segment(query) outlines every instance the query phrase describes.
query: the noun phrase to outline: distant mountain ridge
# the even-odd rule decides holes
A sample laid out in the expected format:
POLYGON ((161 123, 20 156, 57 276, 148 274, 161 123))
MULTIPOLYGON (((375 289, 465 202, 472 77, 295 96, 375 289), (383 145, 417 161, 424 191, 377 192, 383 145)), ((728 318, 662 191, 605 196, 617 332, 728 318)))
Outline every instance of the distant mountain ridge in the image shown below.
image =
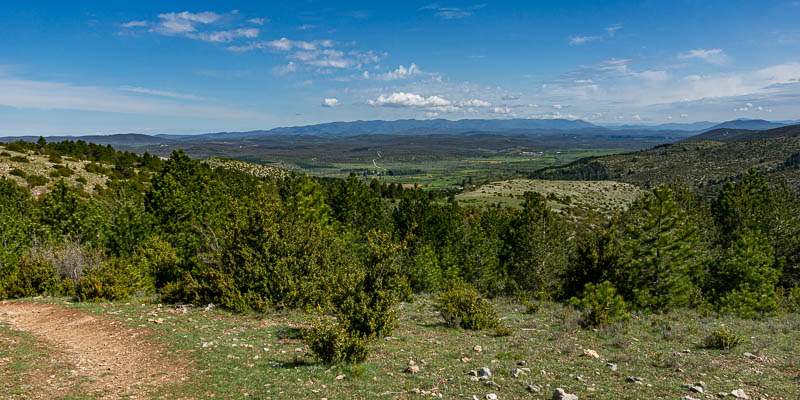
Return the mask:
MULTIPOLYGON (((686 124, 680 123, 672 123, 656 125, 631 125, 601 126, 581 120, 555 119, 467 119, 457 120, 435 119, 427 120, 405 119, 392 121, 380 120, 340 122, 334 122, 301 126, 281 127, 265 130, 258 130, 239 132, 219 132, 195 134, 163 134, 149 135, 133 133, 106 135, 55 136, 47 137, 49 141, 74 140, 82 140, 99 144, 138 146, 148 146, 169 143, 189 141, 221 141, 252 140, 274 136, 352 136, 381 134, 386 135, 402 135, 461 134, 492 133, 539 136, 546 135, 610 135, 635 136, 656 135, 678 137, 684 137, 695 133, 712 131, 717 129, 752 130, 762 130, 776 128, 788 125, 794 121, 773 122, 762 120, 736 120, 719 123, 704 121, 686 124)), ((0 141, 11 141, 18 140, 35 141, 39 136, 26 136, 0 137, 0 141)))
POLYGON ((302 126, 280 127, 267 130, 258 130, 243 132, 221 132, 196 135, 155 135, 163 138, 179 140, 238 139, 260 136, 295 135, 338 136, 353 136, 365 134, 451 134, 477 132, 502 132, 524 130, 562 130, 605 129, 601 127, 582 120, 552 119, 468 119, 456 120, 436 119, 428 120, 406 119, 391 121, 380 120, 341 122, 334 122, 302 126))

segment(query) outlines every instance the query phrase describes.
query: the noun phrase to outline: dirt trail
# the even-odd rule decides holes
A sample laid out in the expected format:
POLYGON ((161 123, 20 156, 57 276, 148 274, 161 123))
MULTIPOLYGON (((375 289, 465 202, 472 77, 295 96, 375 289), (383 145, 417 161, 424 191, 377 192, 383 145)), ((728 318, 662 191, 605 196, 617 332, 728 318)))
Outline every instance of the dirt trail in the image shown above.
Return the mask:
POLYGON ((22 302, 0 302, 0 320, 11 325, 14 329, 28 333, 58 349, 77 369, 76 374, 87 377, 90 382, 86 385, 97 397, 107 399, 134 398, 149 398, 149 394, 158 386, 179 383, 186 375, 188 363, 165 357, 165 352, 160 346, 146 341, 149 333, 146 329, 134 328, 101 316, 92 315, 60 305, 22 302))

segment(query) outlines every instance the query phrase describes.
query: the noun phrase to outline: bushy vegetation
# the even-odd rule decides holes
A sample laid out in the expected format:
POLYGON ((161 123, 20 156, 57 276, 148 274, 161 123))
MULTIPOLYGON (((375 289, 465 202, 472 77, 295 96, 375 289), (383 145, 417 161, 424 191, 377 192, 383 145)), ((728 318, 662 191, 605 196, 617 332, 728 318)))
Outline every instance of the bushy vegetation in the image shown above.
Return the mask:
POLYGON ((499 323, 498 316, 491 303, 481 296, 479 292, 471 286, 465 285, 458 285, 441 293, 438 300, 437 307, 446 324, 451 327, 461 327, 466 329, 481 330, 498 327, 499 323))
POLYGON ((627 312, 627 305, 621 296, 618 295, 616 290, 610 282, 607 281, 596 285, 592 283, 587 283, 585 289, 580 298, 574 298, 570 299, 570 304, 582 311, 582 315, 580 323, 584 328, 596 327, 612 323, 618 321, 628 320, 630 317, 627 312))
POLYGON ((552 300, 572 303, 583 312, 583 324, 589 328, 625 319, 628 311, 655 312, 692 308, 755 318, 789 309, 800 285, 800 204, 796 193, 785 187, 772 186, 756 171, 726 184, 714 198, 704 198, 680 184, 657 186, 615 216, 589 215, 577 222, 549 207, 544 196, 526 192, 521 209, 465 207, 434 192, 363 183, 353 174, 347 179, 314 179, 296 174, 255 176, 241 170, 203 164, 176 150, 168 160, 117 152, 107 147, 68 142, 9 145, 9 150, 50 154, 94 161, 85 167, 114 177, 108 187, 92 195, 58 177, 48 193, 34 199, 29 190, 6 178, 0 181, 0 296, 70 295, 82 301, 127 299, 132 296, 159 296, 164 302, 214 303, 236 311, 301 308, 327 316, 305 336, 313 351, 325 362, 364 360, 370 340, 391 335, 396 318, 395 305, 413 292, 439 292, 439 310, 450 325, 473 329, 497 328, 498 318, 487 298, 514 295, 535 301, 552 300))

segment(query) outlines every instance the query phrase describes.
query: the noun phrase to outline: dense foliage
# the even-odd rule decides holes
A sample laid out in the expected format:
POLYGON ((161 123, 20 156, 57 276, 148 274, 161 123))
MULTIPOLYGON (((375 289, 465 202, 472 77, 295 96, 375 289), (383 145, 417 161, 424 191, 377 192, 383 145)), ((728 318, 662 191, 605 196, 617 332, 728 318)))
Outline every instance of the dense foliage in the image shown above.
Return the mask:
POLYGON ((91 169, 119 177, 109 188, 92 196, 59 180, 39 199, 11 180, 0 180, 0 298, 68 294, 80 300, 120 300, 133 296, 159 296, 165 301, 219 304, 237 311, 302 307, 335 317, 335 327, 316 327, 307 339, 324 361, 363 359, 363 343, 392 333, 396 304, 412 292, 443 292, 439 307, 462 326, 481 329, 498 325, 481 299, 510 294, 530 299, 570 300, 584 311, 586 327, 624 319, 630 309, 661 312, 676 308, 694 307, 755 317, 779 311, 796 301, 800 279, 800 201, 795 193, 783 186, 772 186, 756 171, 726 184, 714 198, 706 200, 679 184, 657 186, 615 217, 584 218, 579 223, 548 207, 545 197, 526 192, 522 209, 462 207, 455 200, 417 189, 362 183, 355 174, 344 180, 315 179, 305 176, 258 177, 232 169, 209 167, 176 150, 167 161, 80 142, 21 144, 6 145, 13 150, 92 160, 91 169))

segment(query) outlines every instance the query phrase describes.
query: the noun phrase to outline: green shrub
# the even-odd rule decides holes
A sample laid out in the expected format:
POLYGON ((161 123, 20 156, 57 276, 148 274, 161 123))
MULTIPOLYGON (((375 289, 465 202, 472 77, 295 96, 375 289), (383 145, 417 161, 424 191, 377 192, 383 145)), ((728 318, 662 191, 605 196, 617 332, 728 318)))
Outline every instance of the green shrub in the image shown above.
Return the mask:
POLYGON ((80 301, 120 301, 127 300, 135 291, 140 290, 146 287, 146 279, 138 269, 126 260, 118 259, 110 260, 99 266, 84 272, 84 276, 80 280, 75 289, 75 296, 80 301))
POLYGON ((399 257, 404 249, 404 244, 394 243, 390 234, 377 231, 371 231, 367 233, 368 253, 363 262, 362 275, 357 281, 356 285, 350 292, 346 293, 337 310, 337 315, 349 332, 356 333, 361 337, 370 340, 377 336, 390 336, 392 332, 396 318, 394 307, 401 299, 406 298, 410 295, 410 290, 399 261, 399 257))
POLYGON ((18 265, 14 269, 8 268, 4 272, 2 284, 6 297, 13 298, 29 297, 41 295, 60 295, 67 294, 62 292, 65 288, 58 277, 55 269, 52 264, 40 259, 25 255, 19 259, 18 265))
POLYGON ((10 161, 22 163, 27 163, 30 161, 24 156, 12 156, 14 157, 10 157, 10 161))
POLYGON ((8 173, 13 176, 17 176, 23 178, 27 177, 27 173, 21 169, 15 168, 8 173))
POLYGON ((6 151, 2 151, 1 153, 0 151, 0 156, 10 157, 11 155, 10 153, 6 151))
POLYGON ((596 285, 588 282, 580 299, 574 297, 568 302, 582 311, 582 315, 580 323, 583 328, 602 326, 617 321, 630 319, 627 310, 627 306, 622 297, 616 293, 616 289, 609 281, 596 285))
POLYGON ((724 326, 711 332, 709 336, 706 337, 705 342, 705 346, 709 348, 727 350, 731 349, 745 342, 745 339, 737 334, 727 326, 724 326))
POLYGON ((28 184, 32 187, 36 187, 45 185, 49 182, 49 178, 42 176, 33 174, 29 174, 25 179, 28 184))
POLYGON ((505 337, 510 336, 513 334, 513 330, 511 327, 504 325, 498 325, 495 329, 494 336, 497 337, 505 337))
POLYGON ((776 297, 778 310, 785 313, 800 312, 800 286, 796 286, 788 289, 780 287, 776 288, 776 297))
POLYGON ((304 340, 314 354, 324 363, 328 364, 338 362, 362 362, 366 360, 369 353, 367 345, 367 341, 358 334, 354 332, 349 332, 339 323, 329 318, 322 318, 312 328, 304 333, 304 340))
POLYGON ((47 174, 50 176, 54 178, 64 177, 68 177, 74 174, 74 171, 68 167, 63 165, 53 165, 53 170, 52 170, 47 174))
POLYGON ((77 179, 76 177, 76 182, 86 185, 88 181, 87 180, 87 179, 81 176, 80 175, 77 179))
POLYGON ((458 285, 441 293, 438 300, 437 308, 448 326, 452 327, 456 327, 460 326, 466 329, 479 330, 491 328, 496 328, 499 324, 499 318, 491 303, 482 297, 476 289, 468 285, 458 285))

